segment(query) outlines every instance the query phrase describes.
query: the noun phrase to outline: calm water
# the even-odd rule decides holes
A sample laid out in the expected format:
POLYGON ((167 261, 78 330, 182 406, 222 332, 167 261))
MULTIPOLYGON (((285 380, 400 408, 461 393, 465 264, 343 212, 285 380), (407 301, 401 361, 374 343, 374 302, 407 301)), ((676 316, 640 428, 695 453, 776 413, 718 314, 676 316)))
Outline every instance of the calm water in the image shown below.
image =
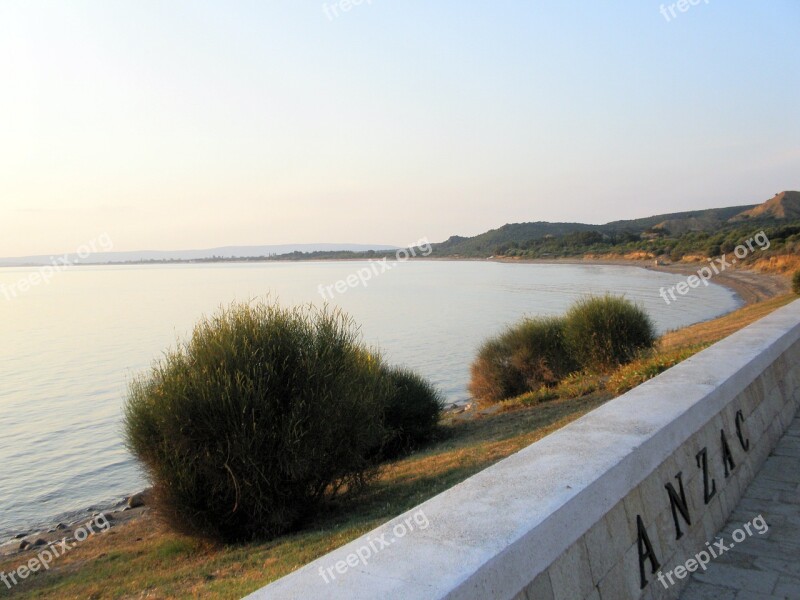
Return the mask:
MULTIPOLYGON (((56 275, 48 285, 37 285, 12 301, 0 293, 0 469, 0 542, 9 534, 114 501, 145 486, 142 475, 121 444, 120 415, 127 382, 180 336, 185 336, 199 316, 212 312, 221 304, 269 295, 285 304, 322 302, 317 290, 319 284, 331 284, 366 265, 358 262, 92 267, 76 267, 56 275)), ((453 403, 467 400, 468 367, 481 340, 524 315, 561 313, 575 299, 587 292, 618 291, 644 304, 662 331, 707 319, 736 308, 738 301, 729 290, 715 285, 695 290, 668 307, 657 293, 661 286, 677 283, 681 277, 632 267, 565 265, 515 265, 484 262, 427 262, 407 262, 372 279, 368 286, 350 289, 333 300, 359 321, 366 342, 379 346, 391 362, 410 365, 431 379, 453 403)), ((30 274, 32 269, 0 269, 0 284, 11 285, 30 274)))

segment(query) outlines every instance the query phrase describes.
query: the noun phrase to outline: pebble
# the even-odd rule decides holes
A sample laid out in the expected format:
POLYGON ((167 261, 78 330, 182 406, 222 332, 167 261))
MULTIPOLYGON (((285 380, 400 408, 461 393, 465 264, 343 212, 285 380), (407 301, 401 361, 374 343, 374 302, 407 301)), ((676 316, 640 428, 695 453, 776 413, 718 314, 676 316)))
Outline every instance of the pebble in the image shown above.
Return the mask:
POLYGON ((145 505, 145 498, 143 493, 139 493, 133 495, 128 498, 127 503, 127 507, 131 509, 140 507, 145 505))

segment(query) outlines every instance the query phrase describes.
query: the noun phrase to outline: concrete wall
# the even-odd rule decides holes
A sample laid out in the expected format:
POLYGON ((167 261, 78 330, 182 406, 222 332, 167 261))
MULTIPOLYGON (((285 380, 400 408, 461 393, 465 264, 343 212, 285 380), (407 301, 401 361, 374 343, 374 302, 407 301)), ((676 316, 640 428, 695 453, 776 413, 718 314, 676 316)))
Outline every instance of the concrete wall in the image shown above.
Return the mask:
POLYGON ((676 598, 687 579, 674 578, 675 584, 665 589, 656 574, 671 571, 711 543, 748 485, 800 406, 800 301, 796 301, 534 444, 474 476, 373 531, 253 594, 251 598, 278 599, 418 599, 611 600, 676 598))

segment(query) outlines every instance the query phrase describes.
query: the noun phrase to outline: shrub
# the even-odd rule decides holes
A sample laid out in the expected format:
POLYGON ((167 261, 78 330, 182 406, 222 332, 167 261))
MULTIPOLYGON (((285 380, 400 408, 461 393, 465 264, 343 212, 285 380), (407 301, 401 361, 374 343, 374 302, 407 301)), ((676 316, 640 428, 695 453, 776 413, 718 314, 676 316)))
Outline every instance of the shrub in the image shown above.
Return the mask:
POLYGON ((608 294, 598 297, 588 297, 578 300, 568 311, 566 316, 565 335, 567 346, 572 352, 575 359, 584 368, 600 372, 604 372, 631 361, 643 350, 652 347, 656 340, 655 328, 651 319, 644 310, 625 298, 608 294))
POLYGON ((340 312, 307 308, 283 309, 274 305, 238 304, 198 323, 190 339, 155 364, 148 374, 131 382, 124 420, 126 444, 145 467, 153 483, 156 501, 163 515, 176 529, 225 541, 271 538, 293 528, 322 503, 343 492, 358 490, 375 472, 375 448, 381 446, 387 437, 382 415, 393 394, 380 359, 362 346, 352 321, 340 312))
POLYGON ((794 274, 792 280, 792 286, 793 290, 796 294, 800 295, 800 270, 797 270, 794 274))
POLYGON ((497 337, 490 339, 483 344, 471 368, 470 392, 476 399, 486 402, 495 402, 547 386, 555 385, 566 375, 577 367, 567 350, 564 341, 564 320, 560 318, 542 318, 526 319, 497 337))
POLYGON ((403 368, 390 368, 385 370, 386 375, 391 383, 392 391, 389 397, 385 413, 385 424, 389 431, 389 438, 383 449, 383 455, 387 457, 395 457, 420 447, 434 439, 443 407, 443 398, 429 382, 409 369, 403 368))

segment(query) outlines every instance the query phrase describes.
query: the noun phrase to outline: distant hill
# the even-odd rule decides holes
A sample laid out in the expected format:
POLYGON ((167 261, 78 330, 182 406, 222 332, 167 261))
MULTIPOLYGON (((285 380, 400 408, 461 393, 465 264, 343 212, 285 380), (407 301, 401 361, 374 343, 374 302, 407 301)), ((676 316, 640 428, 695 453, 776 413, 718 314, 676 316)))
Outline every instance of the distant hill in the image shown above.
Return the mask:
POLYGON ((539 239, 551 235, 559 235, 579 231, 591 231, 597 229, 597 225, 592 225, 577 223, 560 223, 535 222, 529 223, 506 224, 499 228, 490 230, 482 234, 472 237, 451 236, 447 241, 433 245, 437 254, 446 254, 453 255, 458 254, 467 256, 491 252, 493 248, 506 243, 531 239, 539 239))
MULTIPOLYGON (((70 264, 96 264, 159 261, 191 261, 202 260, 263 257, 270 257, 297 252, 358 252, 396 250, 396 246, 385 245, 349 244, 301 244, 246 246, 230 246, 207 249, 175 251, 98 252, 82 260, 75 255, 68 255, 70 264)), ((53 255, 37 255, 24 257, 0 258, 0 266, 34 266, 50 264, 53 259, 53 255)))
POLYGON ((786 191, 778 194, 771 199, 764 203, 756 206, 737 215, 731 219, 732 222, 748 220, 769 218, 774 219, 800 219, 800 192, 794 191, 786 191))
POLYGON ((657 215, 638 219, 615 221, 600 225, 577 223, 560 223, 538 222, 508 224, 472 237, 453 236, 444 242, 434 245, 434 254, 442 256, 488 256, 497 248, 512 244, 517 244, 554 237, 590 232, 611 238, 629 235, 639 236, 646 233, 678 236, 692 232, 712 232, 739 224, 743 221, 776 223, 776 221, 800 219, 800 192, 788 191, 779 193, 773 198, 761 204, 726 207, 657 215))
MULTIPOLYGON (((800 191, 785 191, 760 204, 671 213, 636 219, 615 221, 600 225, 571 222, 531 222, 507 224, 472 237, 453 235, 444 242, 432 244, 434 256, 487 257, 494 254, 518 256, 572 256, 590 252, 606 252, 612 248, 652 252, 681 251, 676 238, 681 238, 687 250, 699 245, 698 238, 720 235, 732 235, 737 228, 753 226, 775 226, 787 231, 798 226, 791 221, 800 221, 800 191), (673 241, 665 244, 666 237, 673 241)), ((363 258, 394 251, 398 247, 386 245, 339 244, 293 244, 289 245, 231 246, 201 250, 169 251, 107 252, 94 254, 83 260, 70 256, 72 264, 103 264, 178 261, 205 261, 241 259, 320 260, 324 259, 363 258)), ((12 258, 0 258, 0 266, 47 265, 54 259, 49 255, 12 258)), ((710 250, 716 250, 716 243, 710 241, 710 250)))

